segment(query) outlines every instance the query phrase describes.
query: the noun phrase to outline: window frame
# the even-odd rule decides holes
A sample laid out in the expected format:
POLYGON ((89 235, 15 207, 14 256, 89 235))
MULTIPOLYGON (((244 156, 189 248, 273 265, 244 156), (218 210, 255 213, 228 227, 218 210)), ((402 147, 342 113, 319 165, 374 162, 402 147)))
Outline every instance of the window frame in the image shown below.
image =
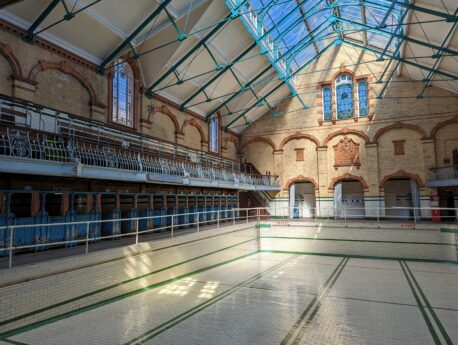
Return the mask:
POLYGON ((124 58, 115 60, 107 76, 108 80, 108 122, 113 125, 133 130, 138 130, 138 100, 140 87, 139 76, 139 71, 137 65, 133 62, 124 58), (120 121, 115 120, 114 108, 113 104, 114 102, 114 85, 115 71, 114 66, 121 61, 127 66, 129 71, 131 72, 132 80, 131 87, 132 85, 132 94, 131 92, 132 101, 131 124, 127 120, 126 123, 120 121))

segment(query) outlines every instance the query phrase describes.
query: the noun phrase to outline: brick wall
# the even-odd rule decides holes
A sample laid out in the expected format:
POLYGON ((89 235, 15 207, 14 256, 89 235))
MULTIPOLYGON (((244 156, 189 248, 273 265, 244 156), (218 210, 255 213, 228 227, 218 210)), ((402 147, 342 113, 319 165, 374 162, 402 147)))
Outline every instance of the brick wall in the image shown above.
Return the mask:
POLYGON ((287 114, 275 119, 268 113, 264 115, 252 125, 242 132, 242 151, 248 161, 264 169, 270 169, 279 176, 284 189, 275 197, 280 198, 288 196, 288 182, 298 177, 316 181, 319 186, 315 196, 324 198, 333 196, 332 183, 340 178, 354 176, 362 179, 367 185, 364 197, 383 197, 383 190, 380 185, 384 178, 393 174, 417 178, 421 183, 421 195, 426 197, 437 191, 424 187, 430 167, 443 166, 444 156, 450 157, 454 146, 458 145, 458 97, 453 93, 434 87, 429 87, 426 91, 423 99, 416 99, 417 91, 422 84, 411 82, 408 78, 395 76, 393 82, 389 84, 383 99, 376 99, 384 84, 374 83, 382 72, 386 62, 362 63, 374 60, 375 56, 342 46, 325 54, 313 67, 321 72, 312 74, 308 73, 298 80, 300 84, 298 92, 306 94, 303 99, 310 109, 294 112, 302 106, 297 99, 289 100, 280 106, 287 114), (363 76, 369 80, 369 117, 327 121, 323 121, 321 87, 322 83, 331 83, 340 71, 350 71, 356 77, 363 76), (345 138, 350 139, 359 145, 360 165, 346 166, 336 166, 334 146, 345 138), (393 141, 404 140, 405 155, 395 155, 393 141), (295 148, 304 148, 305 162, 295 161, 295 148), (356 61, 361 63, 355 67, 356 61))
MULTIPOLYGON (((23 41, 20 36, 21 30, 6 22, 0 20, 0 70, 0 93, 25 99, 42 105, 85 118, 109 124, 110 120, 109 75, 102 76, 96 72, 96 66, 58 47, 49 45, 46 41, 38 38, 38 44, 31 45, 23 41)), ((149 99, 140 92, 137 101, 134 131, 140 133, 197 149, 208 150, 208 125, 201 116, 192 112, 180 110, 176 104, 160 97, 149 99)), ((225 133, 221 131, 220 154, 225 157, 236 160, 239 143, 239 137, 234 133, 225 133), (228 138, 234 146, 226 149, 228 138)), ((139 85, 141 91, 143 85, 139 85)))

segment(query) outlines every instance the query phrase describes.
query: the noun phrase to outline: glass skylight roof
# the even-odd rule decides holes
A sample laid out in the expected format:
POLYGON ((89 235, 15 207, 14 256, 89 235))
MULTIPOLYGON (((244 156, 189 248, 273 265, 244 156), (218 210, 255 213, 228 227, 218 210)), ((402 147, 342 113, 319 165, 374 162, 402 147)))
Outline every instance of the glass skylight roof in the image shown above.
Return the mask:
POLYGON ((227 4, 233 11, 237 11, 242 14, 242 20, 260 47, 282 78, 289 80, 315 58, 330 45, 347 41, 382 52, 396 54, 400 39, 403 34, 403 26, 399 25, 407 8, 403 3, 389 0, 242 0, 228 0, 227 4), (394 32, 398 35, 391 39, 394 32))

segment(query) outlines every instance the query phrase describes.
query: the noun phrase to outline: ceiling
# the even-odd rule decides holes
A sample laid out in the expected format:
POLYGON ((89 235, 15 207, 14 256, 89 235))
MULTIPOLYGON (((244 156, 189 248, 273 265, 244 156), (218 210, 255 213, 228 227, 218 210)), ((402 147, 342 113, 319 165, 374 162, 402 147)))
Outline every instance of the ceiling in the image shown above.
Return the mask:
MULTIPOLYGON (((427 97, 423 91, 430 84, 458 94, 458 35, 457 31, 458 5, 455 0, 266 0, 165 0, 161 2, 152 0, 23 0, 1 9, 0 17, 27 30, 31 39, 38 35, 98 65, 102 72, 123 55, 138 61, 144 84, 150 94, 157 93, 204 117, 221 112, 225 128, 240 132, 269 110, 275 116, 275 107, 285 99, 296 98, 303 109, 307 107, 307 102, 298 92, 296 76, 318 59, 338 46, 345 45, 368 52, 388 66, 395 67, 406 77, 423 81, 416 97, 427 97)), ((383 83, 389 83, 392 75, 388 72, 383 83)))

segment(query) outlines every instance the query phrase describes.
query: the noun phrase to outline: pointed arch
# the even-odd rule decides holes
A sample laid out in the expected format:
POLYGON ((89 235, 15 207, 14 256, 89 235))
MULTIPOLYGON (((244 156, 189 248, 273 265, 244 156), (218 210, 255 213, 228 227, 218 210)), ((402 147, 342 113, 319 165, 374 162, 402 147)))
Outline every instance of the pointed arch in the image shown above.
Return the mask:
POLYGON ((207 143, 205 134, 202 127, 197 121, 197 120, 193 118, 194 119, 186 120, 184 121, 182 126, 181 129, 181 135, 182 133, 184 136, 184 131, 187 126, 190 125, 196 128, 199 132, 201 136, 201 143, 207 143))
POLYGON ((364 191, 368 191, 369 187, 367 183, 363 177, 355 175, 353 175, 349 173, 344 173, 346 174, 333 178, 332 180, 328 187, 328 191, 333 191, 336 184, 341 181, 344 180, 356 180, 360 182, 363 185, 364 191))
POLYGON ((330 140, 335 137, 338 136, 343 135, 347 135, 349 134, 357 136, 361 138, 365 141, 366 145, 370 144, 370 140, 368 136, 364 132, 352 129, 351 129, 345 127, 338 131, 331 133, 326 137, 324 141, 323 146, 327 146, 330 140))
POLYGON ((164 105, 160 105, 162 106, 154 106, 153 108, 148 115, 146 123, 152 123, 152 118, 156 115, 154 114, 160 113, 165 115, 170 118, 170 119, 173 123, 175 128, 175 134, 180 134, 180 129, 178 121, 176 115, 172 113, 168 107, 164 105))
POLYGON ((307 139, 314 142, 317 147, 320 147, 318 139, 311 135, 298 132, 294 134, 287 137, 283 139, 279 147, 279 150, 283 150, 284 146, 290 141, 294 140, 307 139))
POLYGON ((456 117, 446 120, 437 124, 431 131, 430 138, 435 138, 436 135, 438 130, 450 124, 457 124, 458 122, 458 116, 457 115, 456 117))
POLYGON ((96 94, 93 87, 88 79, 83 76, 69 63, 65 61, 57 62, 52 62, 41 60, 30 70, 28 78, 36 83, 38 74, 46 70, 56 70, 61 72, 72 77, 78 81, 85 88, 89 95, 90 101, 90 105, 94 105, 105 109, 105 105, 101 103, 97 100, 96 94))
POLYGON ((425 185, 422 180, 418 175, 407 172, 406 171, 401 169, 401 170, 396 171, 395 173, 389 174, 384 176, 379 185, 379 189, 383 189, 386 182, 387 181, 392 178, 407 178, 412 179, 416 181, 419 188, 425 188, 425 185))
POLYGON ((10 45, 0 42, 0 54, 3 55, 8 62, 12 71, 12 75, 22 77, 22 69, 19 62, 16 57, 10 45))
POLYGON ((313 184, 315 190, 318 190, 318 185, 314 179, 313 178, 309 178, 302 175, 299 175, 295 177, 288 180, 285 185, 284 188, 284 190, 289 190, 290 186, 295 183, 298 182, 308 182, 313 184))
POLYGON ((271 139, 257 136, 253 138, 252 138, 245 142, 241 145, 240 149, 244 148, 247 146, 256 142, 261 142, 265 143, 270 146, 271 146, 273 151, 277 151, 276 146, 272 140, 271 139))
POLYGON ((393 129, 410 129, 420 134, 422 140, 423 139, 427 139, 427 135, 425 131, 420 127, 416 125, 408 124, 400 122, 396 122, 396 123, 390 125, 386 127, 384 127, 378 130, 374 137, 373 142, 376 143, 381 135, 393 129))

